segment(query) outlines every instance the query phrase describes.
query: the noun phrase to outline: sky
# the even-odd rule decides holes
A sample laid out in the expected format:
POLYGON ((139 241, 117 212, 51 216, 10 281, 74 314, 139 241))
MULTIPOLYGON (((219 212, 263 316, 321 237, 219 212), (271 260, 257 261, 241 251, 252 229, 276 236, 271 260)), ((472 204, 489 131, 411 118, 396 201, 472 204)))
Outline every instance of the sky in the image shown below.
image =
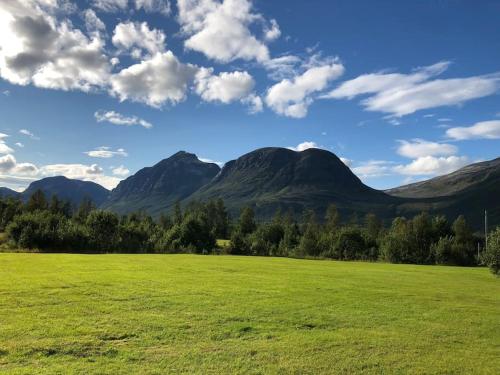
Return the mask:
POLYGON ((150 166, 182 149, 196 154, 202 160, 224 163, 263 146, 287 147, 299 151, 312 147, 323 148, 335 153, 370 187, 385 189, 452 172, 468 164, 500 157, 500 1, 436 0, 405 1, 299 0, 268 1, 260 0, 12 0, 0 2, 0 185, 21 191, 33 180, 58 175, 97 182, 110 189, 144 166, 150 166))

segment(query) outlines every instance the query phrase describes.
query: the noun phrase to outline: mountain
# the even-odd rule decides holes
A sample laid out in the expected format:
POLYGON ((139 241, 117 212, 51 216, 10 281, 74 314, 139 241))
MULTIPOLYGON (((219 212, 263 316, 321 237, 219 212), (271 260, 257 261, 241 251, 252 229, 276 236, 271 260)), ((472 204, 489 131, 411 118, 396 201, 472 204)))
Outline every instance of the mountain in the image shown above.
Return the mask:
POLYGON ((110 193, 109 191, 100 185, 93 182, 70 179, 63 176, 58 176, 54 177, 48 177, 31 183, 28 187, 21 195, 23 200, 28 200, 31 195, 38 190, 43 191, 48 200, 52 195, 56 195, 63 200, 68 200, 77 205, 86 197, 90 198, 94 203, 97 206, 101 205, 104 201, 106 201, 110 193))
POLYGON ((220 167, 213 163, 206 163, 199 160, 196 155, 181 151, 162 161, 153 166, 141 169, 135 174, 120 182, 117 187, 113 190, 109 199, 102 207, 120 213, 124 213, 139 210, 143 210, 157 217, 160 212, 169 210, 177 200, 185 199, 198 189, 211 181, 220 171, 220 167))
POLYGON ((9 197, 19 197, 20 195, 20 193, 14 190, 4 187, 0 187, 0 197, 6 198, 9 197))
POLYGON ((270 218, 278 208, 286 211, 290 209, 299 214, 305 209, 313 209, 322 217, 329 203, 335 203, 343 216, 356 212, 362 214, 369 212, 377 213, 383 217, 390 215, 400 199, 393 197, 364 185, 339 158, 329 151, 318 149, 309 149, 299 152, 283 148, 262 148, 249 153, 225 164, 223 168, 216 178, 189 197, 186 201, 222 198, 230 211, 235 213, 245 205, 252 205, 259 218, 270 218))
POLYGON ((389 195, 405 199, 405 203, 399 206, 400 213, 412 212, 426 210, 432 212, 445 214, 451 219, 461 214, 465 215, 469 222, 476 228, 480 228, 483 222, 484 209, 488 210, 489 221, 493 225, 500 225, 500 158, 470 165, 455 172, 428 180, 384 191, 389 195))

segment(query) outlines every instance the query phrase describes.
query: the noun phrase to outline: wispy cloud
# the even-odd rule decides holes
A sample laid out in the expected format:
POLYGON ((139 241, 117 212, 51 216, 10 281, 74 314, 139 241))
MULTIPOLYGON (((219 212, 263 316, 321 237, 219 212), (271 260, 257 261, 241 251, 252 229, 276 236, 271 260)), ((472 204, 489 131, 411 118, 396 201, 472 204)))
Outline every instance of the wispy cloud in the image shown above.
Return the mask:
POLYGON ((360 102, 366 110, 387 113, 396 117, 404 116, 420 110, 439 107, 460 105, 470 100, 491 95, 500 90, 500 73, 462 78, 434 79, 448 69, 450 62, 443 61, 430 66, 419 68, 408 74, 396 73, 378 73, 366 74, 345 82, 323 97, 337 99, 352 99, 361 95, 369 96, 360 102))
POLYGON ((480 122, 468 127, 453 127, 447 130, 446 134, 449 138, 457 140, 484 139, 500 139, 500 120, 493 120, 480 122))
POLYGON ((120 156, 124 157, 128 156, 127 152, 122 148, 120 148, 114 151, 109 147, 105 146, 101 146, 94 150, 89 151, 85 152, 84 153, 91 157, 98 158, 111 158, 115 156, 120 156))
POLYGON ((145 120, 142 119, 136 116, 126 116, 117 112, 113 111, 101 111, 94 112, 95 119, 96 117, 97 122, 108 122, 116 125, 131 126, 138 125, 144 127, 148 129, 153 127, 153 125, 145 120))

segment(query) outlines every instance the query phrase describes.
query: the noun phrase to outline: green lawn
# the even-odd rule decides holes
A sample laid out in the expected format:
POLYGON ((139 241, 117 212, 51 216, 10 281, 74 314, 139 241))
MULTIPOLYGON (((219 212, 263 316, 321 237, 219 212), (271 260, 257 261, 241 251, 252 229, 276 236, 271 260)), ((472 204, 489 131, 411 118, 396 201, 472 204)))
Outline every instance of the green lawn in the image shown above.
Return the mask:
POLYGON ((500 282, 485 269, 339 262, 249 257, 174 255, 68 255, 46 254, 0 254, 0 373, 27 374, 163 374, 167 373, 212 374, 318 374, 325 373, 498 374, 500 369, 500 282))

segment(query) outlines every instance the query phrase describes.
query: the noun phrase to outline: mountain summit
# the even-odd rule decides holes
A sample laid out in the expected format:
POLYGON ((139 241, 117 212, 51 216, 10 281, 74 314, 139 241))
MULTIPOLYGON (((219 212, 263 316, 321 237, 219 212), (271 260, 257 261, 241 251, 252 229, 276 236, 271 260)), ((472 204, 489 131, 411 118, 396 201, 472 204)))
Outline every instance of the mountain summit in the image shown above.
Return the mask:
POLYGON ((222 198, 231 211, 236 211, 246 205, 252 205, 256 210, 259 217, 270 217, 279 207, 283 210, 291 209, 297 213, 307 209, 312 209, 321 214, 325 211, 329 203, 335 203, 341 212, 350 214, 356 210, 362 213, 370 211, 381 212, 383 208, 379 205, 397 201, 392 197, 364 185, 338 157, 329 151, 318 149, 309 149, 299 152, 283 148, 273 148, 269 147, 253 151, 225 164, 221 172, 215 179, 187 199, 192 200, 204 200, 216 198, 222 198))
POLYGON ((156 215, 163 211, 167 210, 178 200, 185 199, 216 176, 221 169, 217 164, 201 162, 195 154, 181 151, 162 161, 153 166, 141 169, 137 173, 121 182, 112 192, 110 198, 103 207, 121 213, 139 210, 143 210, 151 214, 156 215))

